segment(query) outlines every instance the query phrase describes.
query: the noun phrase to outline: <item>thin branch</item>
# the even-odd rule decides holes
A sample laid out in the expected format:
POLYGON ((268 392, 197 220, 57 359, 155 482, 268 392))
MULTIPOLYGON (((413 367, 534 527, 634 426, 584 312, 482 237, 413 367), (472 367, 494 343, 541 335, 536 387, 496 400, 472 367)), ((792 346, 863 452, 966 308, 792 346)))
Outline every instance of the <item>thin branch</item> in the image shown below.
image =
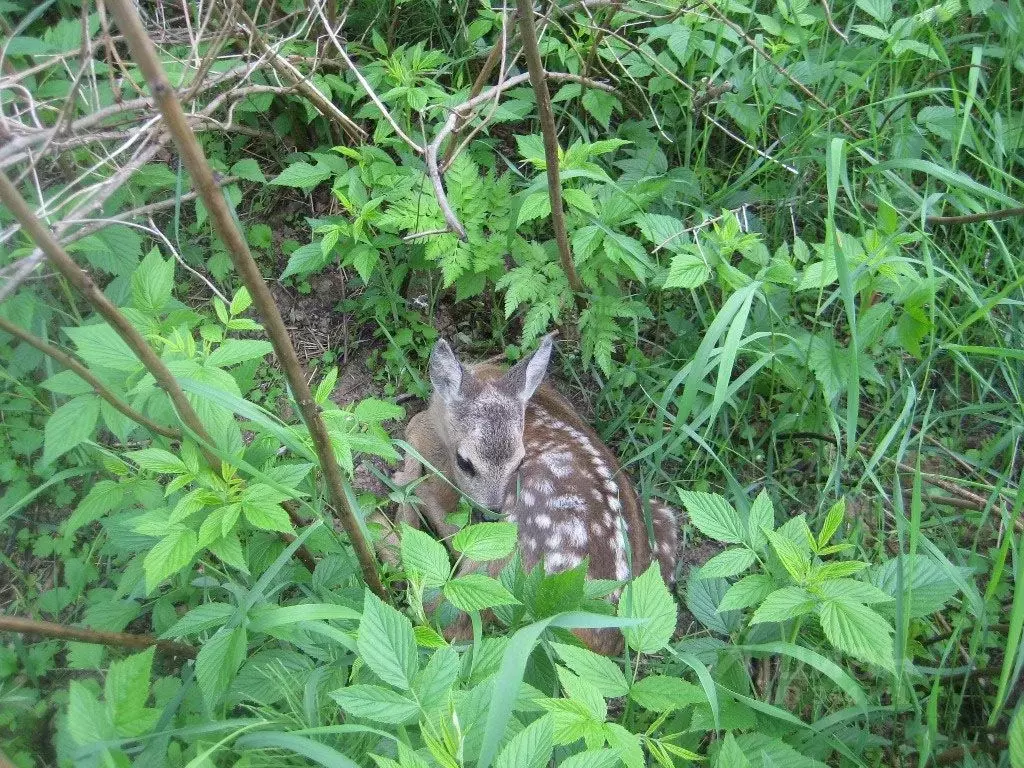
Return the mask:
POLYGON ((425 153, 424 148, 408 136, 399 125, 383 102, 370 84, 365 78, 348 55, 344 46, 331 26, 320 4, 314 2, 328 35, 348 68, 355 77, 365 92, 377 107, 396 133, 416 154, 421 155, 425 153))
POLYGON ((133 58, 146 78, 169 132, 173 135, 184 163, 207 210, 214 227, 248 290, 287 378, 315 447, 334 507, 338 512, 360 564, 366 584, 377 594, 386 600, 386 592, 380 580, 376 562, 363 534, 356 513, 348 503, 341 471, 328 433, 310 389, 280 313, 251 253, 247 241, 238 228, 205 156, 169 83, 152 41, 147 34, 131 0, 109 0, 110 6, 126 39, 133 58))
MULTIPOLYGON (((513 40, 509 38, 509 31, 515 27, 515 11, 505 15, 503 22, 502 29, 480 71, 475 79, 470 92, 470 99, 478 96, 488 81, 492 72, 507 48, 511 47, 513 40)), ((460 139, 460 134, 468 119, 464 120, 460 118, 453 131, 451 140, 444 155, 441 165, 445 168, 449 167, 454 158, 460 139)))
POLYGON ((238 13, 241 25, 249 34, 253 43, 283 80, 293 84, 298 91, 309 100, 324 117, 338 124, 344 131, 360 140, 366 138, 366 132, 335 105, 305 76, 264 40, 252 18, 251 18, 240 7, 238 13))
POLYGON ((135 422, 154 432, 173 440, 180 440, 182 436, 179 430, 160 425, 134 409, 118 397, 83 364, 58 348, 0 316, 0 330, 12 335, 50 357, 61 365, 74 373, 91 386, 96 394, 125 416, 135 422))
POLYGON ((742 27, 730 19, 709 0, 705 0, 705 4, 715 16, 743 38, 748 45, 759 55, 821 109, 826 113, 833 114, 850 136, 857 139, 862 138, 860 133, 841 116, 833 110, 812 91, 797 79, 784 67, 776 62, 772 56, 752 38, 747 33, 742 27))
POLYGON ((185 658, 196 658, 198 650, 192 646, 173 641, 159 639, 152 635, 103 631, 67 626, 55 623, 14 616, 0 616, 0 632, 7 632, 38 635, 43 637, 132 649, 142 649, 154 646, 163 654, 185 658))
POLYGON ((963 215, 944 216, 938 215, 926 216, 925 220, 927 224, 948 225, 958 225, 990 221, 998 221, 1010 218, 1024 216, 1024 206, 1014 208, 963 215))
POLYGON ((849 44, 849 39, 845 33, 835 24, 829 3, 829 0, 821 0, 821 4, 829 27, 846 43, 849 44))
POLYGON ((559 145, 547 82, 538 44, 532 0, 517 0, 520 34, 536 99, 545 148, 546 166, 551 209, 551 218, 562 266, 575 297, 577 309, 582 309, 582 293, 584 289, 576 270, 566 228, 559 169, 559 145))

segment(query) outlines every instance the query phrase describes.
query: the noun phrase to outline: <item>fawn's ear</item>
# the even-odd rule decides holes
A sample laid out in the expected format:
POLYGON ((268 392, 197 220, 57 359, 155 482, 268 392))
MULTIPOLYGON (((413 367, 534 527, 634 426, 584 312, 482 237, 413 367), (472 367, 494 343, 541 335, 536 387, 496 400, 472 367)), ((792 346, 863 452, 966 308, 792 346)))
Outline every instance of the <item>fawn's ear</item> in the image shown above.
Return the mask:
POLYGON ((431 354, 429 366, 429 377, 434 390, 446 404, 450 404, 459 398, 459 393, 464 373, 462 366, 449 345, 444 339, 439 339, 435 344, 431 354))
POLYGON ((524 403, 530 399, 543 380, 548 366, 552 350, 554 334, 547 334, 542 340, 537 350, 529 357, 521 361, 511 368, 504 376, 505 385, 513 396, 517 397, 524 403))

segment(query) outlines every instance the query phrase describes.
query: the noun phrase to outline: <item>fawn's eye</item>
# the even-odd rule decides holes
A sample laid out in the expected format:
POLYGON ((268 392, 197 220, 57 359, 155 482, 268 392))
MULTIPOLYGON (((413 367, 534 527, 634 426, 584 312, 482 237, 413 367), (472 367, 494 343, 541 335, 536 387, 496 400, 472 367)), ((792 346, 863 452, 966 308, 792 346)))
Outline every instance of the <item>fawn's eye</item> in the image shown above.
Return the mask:
POLYGON ((471 461, 465 458, 460 454, 456 453, 456 461, 460 469, 467 474, 471 476, 476 476, 476 471, 471 461))

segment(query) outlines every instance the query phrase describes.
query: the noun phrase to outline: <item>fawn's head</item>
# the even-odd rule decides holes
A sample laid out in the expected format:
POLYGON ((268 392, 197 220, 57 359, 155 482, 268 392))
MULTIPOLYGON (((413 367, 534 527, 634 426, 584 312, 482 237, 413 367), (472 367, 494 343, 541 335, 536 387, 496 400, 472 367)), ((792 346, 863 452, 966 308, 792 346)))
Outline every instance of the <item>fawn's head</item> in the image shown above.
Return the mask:
POLYGON ((525 455, 523 441, 525 406, 543 380, 552 350, 552 335, 544 337, 536 352, 518 363, 499 377, 493 379, 478 377, 472 369, 461 364, 446 341, 439 339, 432 352, 430 362, 430 379, 434 390, 430 409, 437 415, 435 423, 448 454, 453 480, 463 493, 482 506, 497 510, 505 500, 506 493, 525 455))

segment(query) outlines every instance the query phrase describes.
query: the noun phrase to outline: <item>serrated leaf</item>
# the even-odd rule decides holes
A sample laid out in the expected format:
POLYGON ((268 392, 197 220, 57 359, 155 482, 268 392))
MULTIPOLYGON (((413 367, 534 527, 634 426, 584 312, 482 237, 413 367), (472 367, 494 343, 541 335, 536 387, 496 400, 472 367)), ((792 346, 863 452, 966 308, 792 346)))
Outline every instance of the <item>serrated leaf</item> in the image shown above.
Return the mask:
POLYGON ((462 668, 462 661, 458 653, 452 648, 443 644, 444 639, 421 672, 418 673, 415 687, 417 698, 425 710, 446 706, 452 699, 452 690, 462 668))
POLYGON ((241 286, 238 290, 232 300, 229 308, 231 316, 236 316, 246 311, 252 304, 252 299, 248 290, 245 286, 241 286))
POLYGON ((764 599, 751 618, 750 623, 755 624, 767 622, 781 623, 807 613, 814 609, 815 601, 812 595, 806 590, 801 587, 789 586, 774 591, 764 599))
POLYGON ((822 582, 815 588, 823 597, 833 599, 866 604, 873 604, 894 601, 893 597, 869 583, 848 578, 839 578, 822 582))
POLYGON ((119 506, 124 501, 124 488, 120 484, 110 480, 101 480, 93 486, 80 502, 64 526, 64 536, 71 536, 80 528, 99 519, 119 506))
POLYGON ((755 552, 745 547, 734 547, 726 550, 713 557, 701 566, 700 571, 701 578, 724 578, 736 576, 749 568, 755 561, 755 552))
POLYGON ((796 581, 802 581, 806 575, 809 564, 808 560, 791 538, 779 532, 772 532, 767 535, 773 550, 788 573, 796 581))
POLYGON ((614 698, 626 695, 629 689, 624 674, 618 665, 610 659, 585 648, 552 642, 551 646, 566 666, 584 680, 593 685, 605 698, 614 698))
POLYGON ((359 421, 366 423, 378 423, 389 420, 402 418, 405 414, 405 409, 394 403, 374 398, 366 398, 358 403, 354 410, 354 414, 359 421))
POLYGON ((248 339, 229 339, 216 348, 210 355, 208 359, 209 364, 219 367, 226 367, 250 360, 264 357, 274 351, 271 343, 267 341, 248 339))
POLYGON ((196 679, 207 706, 212 710, 233 681, 246 655, 247 647, 247 634, 244 627, 239 626, 229 631, 221 630, 203 644, 199 651, 195 664, 196 679))
POLYGON ((171 627, 162 634, 161 638, 177 639, 213 628, 222 626, 236 610, 234 606, 222 603, 208 603, 196 607, 183 616, 171 627))
POLYGON ((141 311, 154 314, 160 313, 171 299, 174 282, 175 261, 171 259, 165 260, 161 258, 157 248, 153 248, 134 271, 131 277, 132 306, 141 311))
POLYGON ((608 717, 607 705, 598 688, 580 677, 563 666, 557 665, 556 672, 563 696, 584 706, 593 720, 602 722, 608 717))
POLYGON ((664 583, 658 563, 652 563, 647 570, 625 587, 619 604, 618 613, 619 617, 645 619, 642 625, 623 628, 627 644, 635 651, 645 653, 654 653, 665 647, 671 639, 676 626, 677 612, 676 604, 664 583))
POLYGON ((127 452, 127 456, 138 465, 141 469, 159 474, 188 474, 188 468, 181 459, 168 451, 161 449, 149 448, 140 450, 127 452))
POLYGON ((326 165, 320 164, 313 166, 304 162, 297 162, 288 166, 278 176, 271 180, 269 184, 301 188, 308 188, 316 186, 327 179, 331 174, 331 169, 326 165))
POLYGON ((288 514, 280 504, 269 500, 265 501, 246 500, 242 504, 242 511, 250 524, 262 530, 275 531, 289 533, 293 532, 292 522, 288 514))
POLYGON ((257 161, 251 158, 245 158, 235 163, 229 170, 229 174, 240 178, 246 180, 259 183, 266 183, 266 179, 257 161))
POLYGON ((414 701, 389 689, 371 685, 354 685, 333 692, 330 694, 347 713, 354 716, 392 725, 402 725, 416 720, 420 711, 419 705, 414 701))
POLYGON ((107 672, 104 690, 104 696, 110 720, 119 731, 126 726, 130 728, 143 714, 149 694, 150 678, 155 647, 151 646, 147 650, 111 664, 107 672))
POLYGON ((731 586, 717 607, 719 612, 746 608, 760 603, 777 588, 775 582, 770 576, 762 574, 752 574, 741 579, 731 586))
POLYGON ((775 525, 774 508, 766 490, 762 490, 755 499, 750 509, 747 526, 748 530, 748 542, 755 551, 763 552, 767 542, 766 531, 774 530, 775 525))
POLYGON ((499 582, 492 578, 479 574, 468 574, 451 580, 444 584, 443 591, 446 598, 459 609, 467 612, 482 610, 502 605, 516 605, 520 602, 499 582))
POLYGON ((815 579, 819 581, 831 579, 841 579, 856 574, 869 567, 867 563, 856 561, 838 561, 834 562, 829 562, 815 568, 813 574, 815 579))
POLYGON ((857 659, 876 664, 890 671, 894 668, 893 654, 892 627, 881 615, 862 604, 833 599, 825 601, 820 607, 819 616, 821 627, 829 641, 835 648, 857 659))
POLYGON ((535 219, 550 216, 551 212, 550 196, 546 190, 530 194, 523 202, 519 210, 516 226, 520 226, 524 223, 535 219))
POLYGON ((502 522, 472 524, 464 527, 452 539, 452 547, 473 561, 484 562, 499 559, 508 556, 515 547, 518 529, 514 523, 502 522))
POLYGON ((663 289, 695 289, 707 281, 711 274, 708 266, 701 255, 685 251, 673 255, 667 276, 663 285, 663 289))
POLYGON ((701 687, 678 678, 661 675, 650 675, 635 683, 629 690, 629 697, 645 709, 654 713, 662 713, 681 709, 694 704, 702 704, 707 702, 707 696, 701 687))
POLYGON ((742 544, 746 539, 746 530, 738 513, 723 497, 717 494, 680 490, 679 494, 691 521, 705 536, 725 543, 742 544))
POLYGON ((147 591, 151 592, 163 580, 188 565, 198 550, 196 535, 192 530, 181 526, 176 526, 147 553, 143 563, 146 576, 147 591))
POLYGON ((571 756, 560 763, 558 768, 613 768, 619 764, 619 755, 615 750, 604 748, 605 749, 590 750, 577 754, 571 756))
POLYGON ((59 372, 39 384, 50 392, 71 396, 93 393, 93 387, 88 383, 73 372, 69 370, 59 372))
POLYGON ((74 342, 79 355, 88 366, 94 366, 124 372, 134 372, 143 366, 124 340, 108 325, 102 323, 86 326, 63 328, 64 333, 74 342))
POLYGON ((731 732, 726 734, 715 761, 715 768, 750 768, 750 763, 740 747, 731 732))
POLYGON ((839 529, 845 517, 845 497, 839 499, 830 509, 826 516, 822 529, 817 539, 818 547, 823 547, 829 542, 839 529))
POLYGON ((417 650, 411 622, 408 618, 367 590, 365 595, 363 612, 359 627, 357 646, 361 658, 366 664, 381 680, 401 689, 410 689, 418 667, 417 650))
POLYGON ((554 746, 553 737, 553 719, 551 715, 543 715, 513 737, 497 757, 494 764, 494 768, 546 768, 550 762, 554 746))
POLYGON ((329 262, 329 258, 324 256, 319 240, 299 247, 291 253, 287 266, 280 278, 282 280, 293 275, 305 275, 320 269, 329 262))
POLYGON ((571 206, 591 214, 597 217, 597 211, 593 200, 587 192, 581 189, 571 188, 562 189, 563 196, 566 203, 571 206))
POLYGON ((81 395, 60 406, 49 416, 44 431, 43 452, 42 463, 47 465, 91 437, 97 423, 100 411, 100 399, 94 395, 81 395))
POLYGON ((411 576, 420 578, 427 587, 442 587, 450 576, 451 568, 448 553, 443 544, 426 533, 403 524, 401 528, 401 556, 403 566, 411 576))

